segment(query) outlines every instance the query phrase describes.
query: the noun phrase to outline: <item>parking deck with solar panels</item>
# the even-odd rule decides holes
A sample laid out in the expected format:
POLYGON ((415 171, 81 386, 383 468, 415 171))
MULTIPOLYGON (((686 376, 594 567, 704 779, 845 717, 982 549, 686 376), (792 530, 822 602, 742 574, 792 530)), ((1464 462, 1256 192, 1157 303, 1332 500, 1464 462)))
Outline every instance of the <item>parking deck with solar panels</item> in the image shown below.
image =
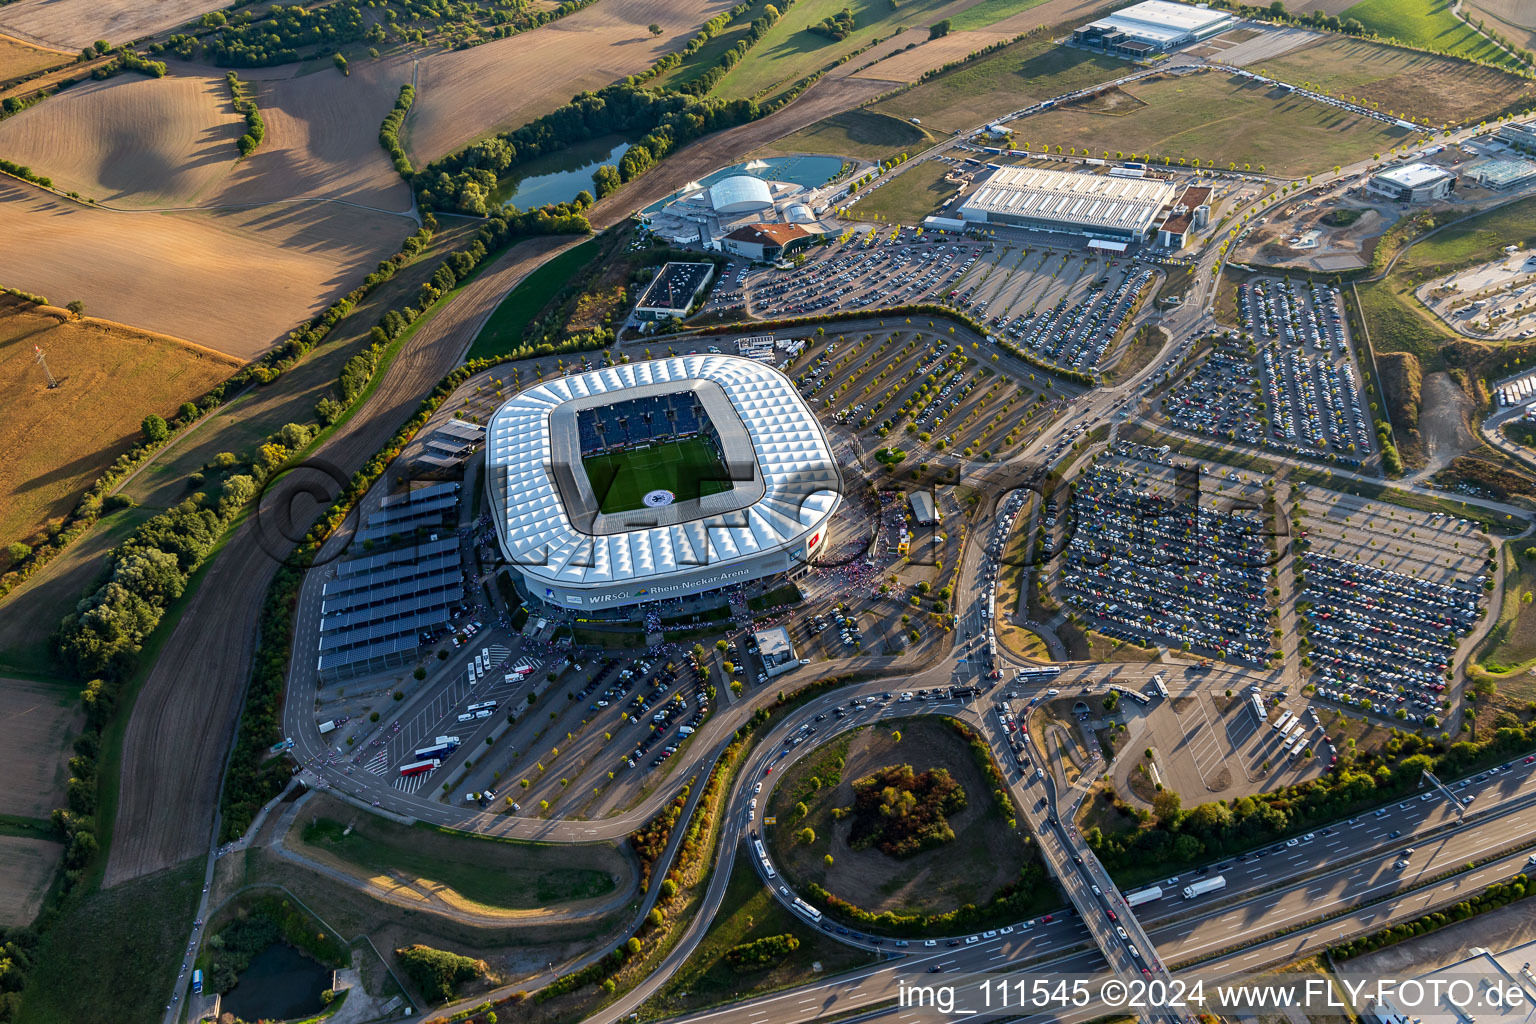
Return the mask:
POLYGON ((442 467, 455 466, 467 458, 484 439, 484 426, 450 418, 432 432, 425 442, 426 451, 417 457, 420 461, 442 467))
MULTIPOLYGON (((348 677, 381 670, 409 661, 415 654, 422 633, 444 625, 465 597, 459 545, 455 535, 436 539, 337 563, 334 578, 325 582, 322 592, 318 669, 322 677, 348 677)), ((443 525, 458 504, 458 483, 442 483, 386 499, 377 510, 367 516, 357 540, 378 539, 413 531, 418 525, 443 525)))

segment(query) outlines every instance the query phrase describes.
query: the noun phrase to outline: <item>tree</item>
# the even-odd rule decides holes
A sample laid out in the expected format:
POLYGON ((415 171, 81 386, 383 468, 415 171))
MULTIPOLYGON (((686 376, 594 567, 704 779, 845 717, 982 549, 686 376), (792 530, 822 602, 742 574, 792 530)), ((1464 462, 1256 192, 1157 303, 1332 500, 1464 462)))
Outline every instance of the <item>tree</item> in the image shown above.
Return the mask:
POLYGON ((341 53, 338 52, 333 55, 333 62, 336 68, 345 76, 349 76, 350 72, 347 60, 341 53))
POLYGON ((81 319, 86 308, 85 303, 81 300, 76 299, 69 302, 66 307, 67 311, 76 319, 81 319))
POLYGON ((951 20, 946 18, 930 26, 930 40, 940 38, 949 34, 951 30, 951 20))
POLYGON ((657 36, 662 35, 663 31, 660 25, 656 23, 651 23, 648 27, 648 32, 653 36, 657 36))
POLYGON ((808 827, 801 829, 797 834, 798 840, 803 844, 809 845, 815 841, 816 835, 812 828, 808 827))
POLYGON ((146 441, 155 444, 165 441, 169 436, 170 431, 166 422, 162 417, 156 414, 149 414, 141 421, 141 428, 146 441))
POLYGON ((23 561, 31 552, 32 549, 26 544, 22 542, 13 542, 7 546, 6 550, 11 566, 16 565, 23 561))
POLYGON ((1153 809, 1160 826, 1170 829, 1177 825, 1181 810, 1181 798, 1177 792, 1169 789, 1163 789, 1156 794, 1153 801, 1153 809))

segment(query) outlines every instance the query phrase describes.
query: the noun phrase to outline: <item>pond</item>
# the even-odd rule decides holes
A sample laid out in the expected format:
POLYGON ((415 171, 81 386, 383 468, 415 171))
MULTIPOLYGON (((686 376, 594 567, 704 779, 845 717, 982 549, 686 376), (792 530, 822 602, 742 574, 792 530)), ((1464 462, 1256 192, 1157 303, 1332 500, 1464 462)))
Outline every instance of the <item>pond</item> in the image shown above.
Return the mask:
POLYGON ((243 1020, 284 1020, 314 1015, 322 1009, 321 993, 332 984, 332 970, 285 943, 276 942, 251 958, 248 968, 240 975, 236 986, 223 996, 221 1009, 243 1020))
POLYGON ((787 156, 753 160, 719 169, 692 183, 672 195, 645 208, 642 213, 648 214, 656 212, 682 194, 692 192, 702 186, 708 186, 724 178, 737 175, 749 175, 767 180, 788 182, 812 188, 825 184, 839 173, 846 163, 840 158, 831 156, 787 156))
POLYGON ((616 166, 630 147, 630 142, 618 136, 605 136, 536 157, 517 169, 519 175, 502 179, 493 194, 493 199, 498 206, 513 204, 524 210, 533 209, 547 204, 572 201, 583 189, 596 196, 592 176, 599 166, 616 166))

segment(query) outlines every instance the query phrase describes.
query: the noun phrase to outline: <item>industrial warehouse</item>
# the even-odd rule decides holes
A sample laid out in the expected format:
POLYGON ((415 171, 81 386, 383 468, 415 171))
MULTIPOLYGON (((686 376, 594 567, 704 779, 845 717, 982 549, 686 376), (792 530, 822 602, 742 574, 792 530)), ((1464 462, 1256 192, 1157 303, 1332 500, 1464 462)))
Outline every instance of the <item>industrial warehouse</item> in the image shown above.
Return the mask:
POLYGON ((539 384, 503 403, 488 423, 486 485, 502 554, 518 573, 528 597, 558 606, 598 610, 695 595, 784 573, 798 574, 826 543, 828 525, 840 502, 841 478, 823 430, 788 378, 761 362, 732 355, 697 354, 607 367, 539 384))
POLYGON ((1001 167, 994 170, 958 207, 958 217, 967 223, 1005 225, 1041 231, 1078 234, 1132 243, 1145 240, 1161 216, 1173 208, 1178 189, 1174 184, 1161 178, 1100 175, 1022 167, 1001 167))
POLYGON ((1169 51, 1218 34, 1236 25, 1239 20, 1229 12, 1213 9, 1205 5, 1196 6, 1159 0, 1147 0, 1076 29, 1073 34, 1073 43, 1134 59, 1169 51))

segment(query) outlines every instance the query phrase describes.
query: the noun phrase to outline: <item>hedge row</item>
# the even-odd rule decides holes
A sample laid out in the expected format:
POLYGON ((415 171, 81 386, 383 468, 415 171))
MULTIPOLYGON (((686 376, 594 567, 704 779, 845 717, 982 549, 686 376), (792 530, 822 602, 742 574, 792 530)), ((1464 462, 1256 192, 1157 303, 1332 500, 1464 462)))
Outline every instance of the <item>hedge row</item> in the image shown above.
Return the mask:
POLYGON ((1509 881, 1491 885, 1478 895, 1450 906, 1444 910, 1423 915, 1410 921, 1397 923, 1379 931, 1331 948, 1330 952, 1335 960, 1343 960, 1380 949, 1414 937, 1430 933, 1448 925, 1463 921, 1523 899, 1528 895, 1529 880, 1525 874, 1518 874, 1509 881))
POLYGON ((409 82, 401 86, 398 96, 390 112, 385 118, 380 128, 379 139, 381 145, 390 156, 397 172, 408 181, 415 172, 408 155, 399 141, 398 134, 414 103, 415 95, 414 88, 409 82))

